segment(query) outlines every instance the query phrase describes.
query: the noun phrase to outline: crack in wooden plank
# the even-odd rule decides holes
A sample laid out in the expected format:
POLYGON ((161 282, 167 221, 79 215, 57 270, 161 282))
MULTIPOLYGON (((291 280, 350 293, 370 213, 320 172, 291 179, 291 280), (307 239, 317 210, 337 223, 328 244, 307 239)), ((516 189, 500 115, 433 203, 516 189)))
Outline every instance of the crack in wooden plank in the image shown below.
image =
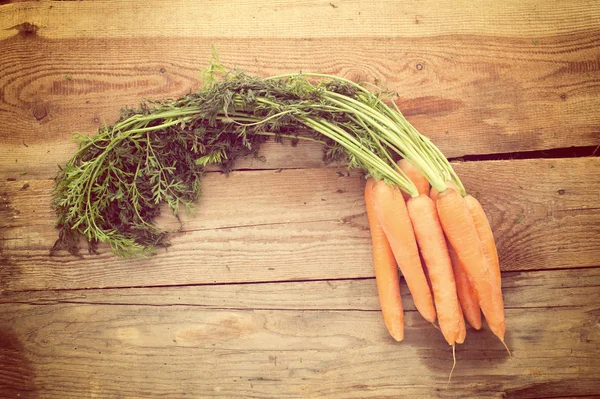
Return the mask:
POLYGON ((450 162, 460 161, 465 162, 491 161, 496 160, 515 160, 538 159, 576 158, 600 156, 597 151, 600 145, 596 146, 592 146, 563 147, 543 149, 531 151, 520 151, 504 153, 474 154, 468 154, 457 157, 448 158, 450 162))
MULTIPOLYGON (((302 224, 319 223, 334 222, 343 223, 338 219, 321 219, 317 220, 310 220, 294 221, 290 222, 286 221, 282 222, 262 223, 246 224, 235 225, 214 227, 201 228, 193 229, 183 229, 180 231, 181 233, 194 232, 199 232, 221 230, 235 229, 237 228, 241 229, 245 228, 260 227, 272 226, 292 224, 302 224)), ((362 214, 352 215, 346 218, 352 218, 363 214, 362 214)), ((178 233, 174 233, 175 236, 178 233)))
MULTIPOLYGON (((448 160, 453 163, 464 162, 512 161, 542 159, 566 159, 588 157, 600 157, 600 145, 594 146, 564 147, 543 149, 532 151, 520 151, 505 153, 495 153, 467 154, 455 157, 449 157, 448 160)), ((321 169, 325 168, 333 170, 337 168, 345 168, 344 165, 331 163, 333 164, 324 164, 318 167, 313 166, 301 167, 291 166, 263 167, 251 168, 246 166, 240 167, 233 167, 229 173, 216 169, 209 169, 204 172, 205 175, 222 174, 227 174, 235 172, 251 172, 255 173, 266 172, 291 171, 299 171, 321 169)), ((53 179, 46 178, 32 180, 45 181, 53 181, 53 179)))
POLYGON ((537 269, 516 269, 508 271, 501 273, 518 273, 535 272, 566 271, 566 270, 573 271, 585 269, 589 270, 591 269, 600 268, 600 265, 597 265, 593 266, 587 266, 565 267, 558 267, 545 269, 541 268, 537 269))
MULTIPOLYGON (((219 307, 207 305, 187 303, 174 303, 166 304, 144 303, 136 303, 114 302, 59 300, 51 301, 42 301, 37 302, 35 301, 18 301, 0 302, 0 306, 7 305, 55 306, 68 304, 79 305, 106 306, 153 307, 193 307, 203 308, 207 310, 216 311, 224 310, 229 311, 272 311, 295 312, 381 312, 380 309, 339 308, 289 308, 267 307, 219 307)), ((574 308, 586 309, 590 306, 574 305, 548 305, 544 306, 506 306, 505 310, 553 309, 574 308)), ((417 312, 417 310, 409 309, 405 309, 404 312, 417 312)))
MULTIPOLYGON (((173 233, 173 237, 186 233, 199 232, 203 232, 223 230, 239 229, 259 227, 278 226, 292 224, 296 225, 300 224, 323 223, 347 223, 349 219, 362 216, 364 212, 347 216, 343 219, 318 219, 312 220, 290 221, 246 224, 230 225, 214 227, 198 228, 192 228, 188 229, 184 228, 173 233)), ((0 241, 17 241, 22 240, 22 237, 0 237, 0 241)), ((29 228, 37 226, 35 225, 12 225, 9 228, 25 227, 29 228)), ((39 225, 44 227, 46 225, 39 225)))
MULTIPOLYGON (((168 288, 191 287, 211 286, 234 285, 273 284, 297 283, 310 282, 344 281, 359 280, 374 280, 375 276, 361 276, 357 277, 339 278, 317 279, 300 279, 278 280, 243 281, 203 283, 177 284, 169 285, 143 285, 137 286, 133 285, 127 286, 115 286, 97 287, 75 288, 39 289, 15 290, 5 290, 1 292, 7 294, 13 292, 25 293, 30 292, 60 292, 67 291, 71 292, 78 291, 104 290, 123 289, 139 289, 168 288)), ((590 269, 585 267, 582 269, 590 269)))
MULTIPOLYGON (((380 309, 339 308, 288 308, 266 307, 217 307, 208 305, 185 303, 155 304, 151 303, 136 303, 88 301, 55 300, 57 301, 42 301, 38 302, 18 301, 6 302, 0 303, 0 306, 13 304, 18 305, 47 306, 52 306, 68 304, 79 305, 105 306, 152 307, 195 307, 202 308, 213 311, 273 311, 296 312, 380 312, 380 309)), ((416 310, 409 309, 404 312, 415 312, 416 310)))
POLYGON ((551 215, 560 214, 579 213, 581 212, 596 211, 600 210, 600 207, 575 207, 575 208, 551 210, 550 213, 551 215))
MULTIPOLYGON (((101 290, 112 290, 145 289, 170 288, 175 289, 189 287, 220 286, 237 285, 253 285, 299 283, 309 283, 322 282, 374 280, 375 276, 357 276, 359 277, 336 278, 273 280, 245 281, 218 282, 208 283, 173 284, 161 285, 144 285, 114 286, 96 287, 74 288, 38 289, 12 290, 8 290, 0 291, 0 295, 8 295, 12 293, 29 293, 52 292, 71 292, 101 290)), ((504 275, 535 272, 546 272, 550 273, 555 272, 600 269, 600 265, 594 266, 569 267, 546 269, 533 269, 513 270, 501 273, 504 275)))

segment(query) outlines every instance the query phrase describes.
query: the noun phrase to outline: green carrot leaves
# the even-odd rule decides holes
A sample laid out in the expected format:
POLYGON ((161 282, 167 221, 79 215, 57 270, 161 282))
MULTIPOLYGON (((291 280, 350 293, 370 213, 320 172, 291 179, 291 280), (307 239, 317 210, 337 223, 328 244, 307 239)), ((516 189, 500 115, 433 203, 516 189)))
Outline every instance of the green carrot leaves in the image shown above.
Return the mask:
POLYGON ((351 168, 361 168, 368 174, 413 194, 417 191, 412 182, 399 172, 391 153, 412 158, 432 182, 455 177, 447 161, 431 143, 416 132, 398 111, 388 107, 379 97, 354 82, 332 76, 313 74, 292 74, 263 79, 223 67, 213 48, 213 59, 202 74, 203 89, 178 99, 142 103, 138 109, 124 109, 114 125, 101 127, 95 136, 75 135, 80 149, 58 174, 53 194, 53 204, 56 211, 59 237, 51 251, 64 249, 79 256, 78 238, 82 236, 88 241, 89 252, 95 252, 100 243, 108 243, 116 254, 123 256, 146 256, 158 247, 168 245, 169 232, 162 231, 153 224, 165 203, 176 216, 181 206, 190 211, 200 194, 200 179, 209 165, 216 165, 228 173, 240 157, 251 156, 257 158, 260 145, 270 137, 278 141, 289 139, 294 144, 303 139, 323 144, 325 162, 344 162, 351 168))

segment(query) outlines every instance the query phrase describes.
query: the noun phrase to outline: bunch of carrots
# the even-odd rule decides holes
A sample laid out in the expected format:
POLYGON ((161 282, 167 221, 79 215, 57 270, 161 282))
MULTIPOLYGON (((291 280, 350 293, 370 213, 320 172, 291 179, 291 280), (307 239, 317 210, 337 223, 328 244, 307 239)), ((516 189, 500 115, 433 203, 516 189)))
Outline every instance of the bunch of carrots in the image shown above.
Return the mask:
POLYGON ((481 310, 492 332, 504 343, 505 322, 499 262, 491 227, 482 207, 476 198, 463 192, 452 180, 445 182, 441 190, 431 187, 424 175, 407 159, 401 159, 397 164, 402 174, 408 178, 418 190, 410 196, 397 188, 371 178, 367 180, 364 193, 372 241, 375 272, 379 298, 385 324, 392 337, 399 342, 404 338, 404 318, 400 293, 398 267, 404 277, 418 311, 430 323, 439 323, 439 328, 449 345, 462 344, 466 337, 465 318, 473 328, 479 330, 482 326, 481 310))
POLYGON ((220 164, 223 168, 230 167, 236 156, 256 153, 259 144, 270 136, 309 140, 325 145, 326 155, 335 160, 341 153, 350 167, 363 169, 368 177, 365 189, 365 198, 372 239, 376 280, 383 317, 389 333, 399 342, 404 338, 404 320, 399 283, 399 268, 405 278, 417 309, 428 322, 438 325, 445 339, 452 347, 466 340, 465 318, 474 329, 481 329, 483 313, 492 332, 504 343, 505 321, 498 256, 489 222, 478 200, 469 195, 448 161, 437 147, 410 124, 392 101, 390 106, 381 99, 382 91, 374 92, 357 83, 335 76, 319 74, 286 74, 264 78, 248 76, 241 71, 228 71, 219 62, 215 51, 213 61, 204 73, 205 88, 178 100, 157 102, 153 109, 146 105, 138 111, 125 112, 120 120, 112 126, 105 126, 96 137, 84 140, 78 151, 58 177, 54 197, 60 235, 54 249, 65 248, 77 255, 77 237, 84 236, 92 246, 106 241, 121 256, 147 255, 168 236, 152 223, 161 202, 167 202, 175 213, 180 203, 189 206, 200 194, 199 178, 208 164, 220 164))
POLYGON ((437 147, 410 124, 392 101, 390 107, 368 89, 341 78, 325 76, 350 85, 358 91, 351 96, 321 90, 322 101, 337 111, 343 111, 354 124, 330 125, 328 130, 312 122, 308 126, 335 140, 359 159, 369 175, 365 188, 365 199, 372 239, 376 280, 383 317, 389 333, 399 342, 404 338, 403 311, 400 294, 398 268, 402 272, 417 309, 424 318, 435 325, 436 321, 446 341, 453 347, 464 342, 466 337, 465 319, 477 330, 482 327, 482 311, 491 330, 500 340, 510 354, 504 340, 506 330, 499 261, 491 226, 479 201, 469 194, 446 158, 437 147), (391 152, 401 157, 400 161, 394 162, 391 152), (357 140, 360 148, 355 151, 352 146, 357 140))

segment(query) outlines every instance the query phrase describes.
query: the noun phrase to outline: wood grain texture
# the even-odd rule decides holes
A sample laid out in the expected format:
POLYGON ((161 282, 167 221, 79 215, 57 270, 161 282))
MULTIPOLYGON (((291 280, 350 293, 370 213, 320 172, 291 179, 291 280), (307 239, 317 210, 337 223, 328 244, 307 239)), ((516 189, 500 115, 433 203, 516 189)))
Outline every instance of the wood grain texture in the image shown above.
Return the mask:
POLYGON ((176 7, 167 0, 153 1, 151 9, 141 0, 121 1, 119 7, 108 1, 61 2, 47 1, 19 3, 0 8, 0 39, 15 34, 10 30, 26 22, 39 26, 39 33, 48 38, 93 37, 193 37, 260 38, 268 37, 291 38, 418 37, 459 33, 501 36, 512 36, 517 32, 528 37, 557 34, 586 32, 597 26, 600 15, 596 2, 592 0, 564 1, 559 8, 542 0, 530 0, 517 3, 507 0, 490 3, 484 0, 469 1, 463 0, 442 4, 434 0, 386 1, 371 2, 358 0, 330 2, 314 0, 299 2, 284 0, 260 2, 245 0, 234 0, 226 2, 203 2, 201 8, 192 0, 178 1, 176 7))
POLYGON ((581 301, 572 291, 583 293, 599 286, 598 269, 589 270, 533 272, 509 277, 520 288, 506 291, 508 332, 507 341, 514 355, 511 359, 490 332, 469 330, 466 342, 457 349, 458 364, 448 391, 444 387, 452 361, 450 352, 440 333, 414 311, 406 312, 406 340, 397 344, 387 335, 375 300, 376 290, 374 280, 254 285, 225 286, 233 295, 226 295, 215 287, 169 288, 105 291, 54 292, 54 300, 40 302, 41 298, 53 293, 33 294, 23 300, 29 304, 0 303, 2 355, 8 367, 0 369, 1 392, 16 394, 34 389, 46 398, 113 397, 248 397, 325 398, 466 397, 524 398, 529 397, 595 394, 599 390, 600 350, 599 309, 581 301), (529 298, 537 298, 536 304, 519 307, 529 298), (321 309, 313 308, 312 299, 317 297, 321 309), (108 302, 94 304, 93 297, 108 302), (360 304, 360 298, 371 305, 360 304))
MULTIPOLYGON (((49 196, 58 167, 74 154, 71 131, 89 134, 117 118, 119 108, 136 105, 143 99, 175 98, 200 87, 198 79, 214 44, 224 63, 263 76, 302 70, 333 74, 357 81, 375 82, 397 93, 396 103, 418 130, 430 137, 448 157, 600 145, 600 2, 593 0, 555 1, 413 0, 252 1, 40 1, 0 1, 0 398, 369 398, 597 398, 600 391, 600 310, 597 303, 600 283, 600 158, 511 160, 459 163, 454 166, 470 191, 479 198, 490 217, 500 252, 511 360, 489 331, 469 331, 466 343, 457 349, 458 364, 449 388, 445 389, 452 356, 440 333, 418 315, 403 281, 401 287, 406 315, 406 340, 398 345, 385 332, 376 292, 360 175, 322 162, 320 146, 301 142, 296 149, 271 142, 264 144, 260 159, 242 159, 229 177, 208 172, 195 217, 185 217, 183 230, 172 238, 172 247, 147 259, 121 260, 102 247, 99 256, 47 256, 56 236, 49 196)), ((178 228, 173 218, 162 216, 160 226, 178 228)))
MULTIPOLYGON (((105 123, 113 123, 122 107, 135 106, 144 98, 157 99, 178 97, 199 87, 200 69, 207 65, 211 44, 216 45, 224 64, 264 76, 287 72, 310 71, 334 74, 354 80, 376 81, 399 94, 396 103, 418 130, 430 137, 448 157, 476 154, 503 153, 600 144, 599 86, 600 78, 600 24, 590 33, 545 36, 535 40, 518 36, 507 38, 459 34, 416 38, 374 39, 370 38, 295 40, 273 39, 172 38, 110 39, 46 39, 34 33, 14 36, 0 41, 5 54, 0 59, 0 143, 5 150, 0 153, 0 176, 24 172, 39 178, 53 178, 59 164, 64 164, 76 150, 71 138, 73 131, 92 134, 105 123)), ((273 144, 266 151, 267 164, 247 161, 240 164, 240 168, 298 168, 323 166, 319 146, 302 144, 299 151, 293 152, 273 144)))
MULTIPOLYGON (((171 247, 150 258, 125 260, 114 257, 106 247, 100 248, 100 255, 86 255, 81 259, 62 253, 49 258, 49 249, 57 238, 50 202, 51 181, 25 180, 0 183, 2 202, 0 217, 3 232, 0 241, 4 264, 0 271, 0 288, 7 290, 149 286, 262 281, 308 280, 373 277, 370 240, 362 196, 363 183, 357 174, 346 175, 343 169, 298 170, 234 172, 229 178, 217 173, 208 174, 204 182, 205 195, 200 201, 196 215, 186 220, 183 232, 174 236, 171 247)), ((456 163, 455 167, 470 192, 479 198, 488 214, 496 237, 503 271, 591 267, 600 265, 600 221, 599 158, 576 158, 497 161, 456 163)), ((174 229, 178 226, 165 216, 161 225, 174 229)))
MULTIPOLYGON (((32 291, 5 291, 0 296, 0 304, 54 305, 58 304, 168 306, 195 306, 205 309, 236 310, 277 310, 316 311, 320 310, 353 311, 376 311, 380 309, 374 277, 369 278, 310 281, 273 282, 269 283, 202 285, 169 287, 82 289, 32 291)), ((505 307, 512 309, 555 307, 584 307, 589 305, 589 298, 594 296, 600 287, 600 267, 599 268, 513 272, 503 272, 502 279, 505 307)), ((403 278, 400 283, 403 307, 407 311, 414 311, 415 307, 403 278)))

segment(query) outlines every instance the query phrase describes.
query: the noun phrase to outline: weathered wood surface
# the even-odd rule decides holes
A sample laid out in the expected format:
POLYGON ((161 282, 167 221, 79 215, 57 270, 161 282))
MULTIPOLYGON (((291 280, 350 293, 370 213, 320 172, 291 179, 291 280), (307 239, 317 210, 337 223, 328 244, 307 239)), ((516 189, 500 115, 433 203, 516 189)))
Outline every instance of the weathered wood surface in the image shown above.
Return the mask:
MULTIPOLYGON (((449 157, 600 145, 600 3, 590 0, 562 2, 528 1, 312 1, 147 2, 143 1, 0 1, 0 398, 180 398, 184 397, 325 398, 469 397, 526 398, 597 397, 600 393, 600 307, 600 163, 598 158, 509 160, 459 163, 454 165, 469 190, 478 196, 490 217, 500 252, 512 360, 488 331, 469 331, 466 343, 457 349, 458 365, 449 388, 444 389, 452 357, 440 334, 416 313, 404 281, 401 285, 407 328, 405 343, 393 343, 384 330, 377 301, 360 175, 323 163, 319 146, 302 142, 294 149, 270 142, 262 148, 263 159, 241 160, 228 178, 218 173, 207 173, 196 216, 185 218, 183 231, 172 238, 172 247, 146 260, 116 260, 104 246, 98 256, 47 255, 56 237, 50 201, 51 179, 76 148, 69 140, 73 131, 91 134, 101 125, 115 121, 120 107, 136 105, 143 98, 177 97, 199 87, 198 78, 214 43, 224 63, 263 76, 292 71, 316 71, 376 82, 399 93, 396 103, 419 130, 431 137, 449 157)), ((164 215, 160 225, 177 229, 176 221, 164 215)))
POLYGON ((87 290, 8 294, 1 298, 0 319, 5 320, 0 330, 4 339, 0 359, 9 366, 0 371, 0 381, 4 381, 4 392, 24 394, 43 386, 44 397, 75 398, 83 392, 93 397, 198 397, 223 397, 374 398, 408 396, 433 397, 556 397, 561 394, 584 395, 600 391, 600 380, 594 377, 600 372, 600 336, 598 307, 590 307, 589 298, 600 290, 598 268, 588 270, 506 273, 505 283, 508 329, 507 342, 514 354, 511 359, 490 332, 469 330, 466 343, 457 350, 458 365, 448 389, 443 389, 452 363, 451 354, 439 332, 414 312, 409 297, 404 297, 407 308, 405 341, 399 345, 387 336, 379 312, 373 279, 301 283, 278 283, 216 286, 145 289, 87 290))
POLYGON ((561 394, 579 395, 596 393, 600 388, 599 382, 597 313, 580 308, 528 309, 507 309, 507 315, 515 330, 508 342, 514 352, 511 360, 500 344, 492 340, 486 332, 474 334, 458 351, 458 365, 448 390, 445 386, 452 363, 452 354, 438 332, 414 311, 406 314, 407 339, 401 344, 394 343, 382 328, 379 312, 329 311, 288 312, 275 310, 223 311, 181 306, 161 307, 90 305, 63 305, 43 306, 13 305, 0 316, 7 321, 2 326, 4 363, 11 366, 0 371, 5 393, 10 394, 41 390, 47 398, 80 398, 83 392, 89 397, 152 397, 175 398, 187 397, 394 398, 400 396, 433 397, 545 397, 556 397, 561 394), (536 324, 531 323, 531 312, 536 312, 536 324))
MULTIPOLYGON (((116 259, 107 247, 101 248, 100 254, 79 258, 63 253, 50 257, 49 250, 57 238, 49 196, 53 181, 31 180, 23 191, 24 181, 1 182, 4 206, 0 214, 6 223, 0 244, 6 265, 0 270, 0 288, 7 290, 146 286, 260 281, 305 280, 367 277, 373 275, 369 234, 362 195, 364 181, 355 173, 347 176, 344 169, 303 169, 276 171, 239 171, 228 176, 212 173, 207 175, 204 184, 205 192, 199 203, 196 215, 185 222, 183 231, 173 237, 171 247, 148 259, 116 259)), ((471 192, 477 195, 488 213, 496 236, 503 270, 523 270, 592 267, 600 265, 600 164, 600 158, 577 158, 571 159, 491 161, 456 164, 456 169, 471 192)), ((165 226, 174 230, 179 226, 165 217, 165 226)))
MULTIPOLYGON (((197 306, 205 309, 262 310, 284 310, 373 311, 380 310, 373 276, 359 279, 334 279, 311 281, 270 282, 246 284, 214 284, 170 287, 140 288, 69 289, 32 291, 5 291, 0 296, 0 304, 53 305, 58 304, 117 305, 170 306, 197 306)), ((514 272, 503 272, 502 283, 506 308, 518 309, 552 307, 586 307, 590 305, 589 298, 598 292, 600 281, 600 268, 575 269, 514 272)), ((404 280, 401 280, 402 303, 405 310, 414 311, 414 305, 404 280)))
MULTIPOLYGON (((505 0, 492 4, 484 0, 458 0, 450 4, 440 4, 434 0, 411 0, 400 3, 389 0, 372 3, 355 0, 328 3, 315 0, 301 2, 277 1, 262 3, 245 0, 232 0, 226 6, 216 2, 209 2, 199 7, 194 0, 179 1, 176 8, 167 0, 154 1, 149 12, 139 13, 140 4, 139 0, 124 0, 118 8, 104 2, 86 1, 80 3, 47 1, 18 3, 0 9, 0 15, 6 27, 13 27, 26 21, 39 26, 44 36, 50 38, 90 37, 94 38, 169 37, 184 37, 267 38, 374 37, 428 37, 438 35, 470 34, 500 37, 513 37, 517 34, 534 38, 543 35, 586 33, 598 28, 597 18, 600 14, 595 0, 577 0, 562 4, 560 9, 541 0, 528 1, 518 5, 505 0)), ((0 39, 13 36, 10 31, 0 33, 0 39)))
MULTIPOLYGON (((164 1, 153 3, 152 10, 138 1, 121 2, 117 8, 105 2, 30 2, 9 4, 0 8, 0 37, 3 55, 0 59, 0 125, 5 133, 0 138, 0 174, 26 172, 31 176, 50 179, 56 173, 56 163, 64 163, 75 149, 69 139, 73 130, 91 135, 98 127, 115 120, 121 107, 137 105, 142 98, 177 97, 199 87, 200 68, 206 66, 214 43, 226 65, 240 67, 253 74, 268 75, 293 71, 311 71, 336 74, 350 79, 375 81, 400 95, 396 102, 415 126, 434 140, 449 158, 469 154, 501 153, 599 144, 600 136, 599 93, 600 12, 594 0, 564 3, 559 12, 547 1, 530 1, 523 5, 505 1, 461 7, 453 3, 447 8, 433 2, 344 2, 332 7, 327 1, 258 3, 240 0, 231 4, 183 2, 177 8, 164 1), (141 6, 146 12, 133 12, 141 6)), ((322 164, 317 146, 302 144, 307 149, 295 157, 278 156, 279 146, 269 148, 269 165, 249 161, 241 167, 318 167, 322 164)))

